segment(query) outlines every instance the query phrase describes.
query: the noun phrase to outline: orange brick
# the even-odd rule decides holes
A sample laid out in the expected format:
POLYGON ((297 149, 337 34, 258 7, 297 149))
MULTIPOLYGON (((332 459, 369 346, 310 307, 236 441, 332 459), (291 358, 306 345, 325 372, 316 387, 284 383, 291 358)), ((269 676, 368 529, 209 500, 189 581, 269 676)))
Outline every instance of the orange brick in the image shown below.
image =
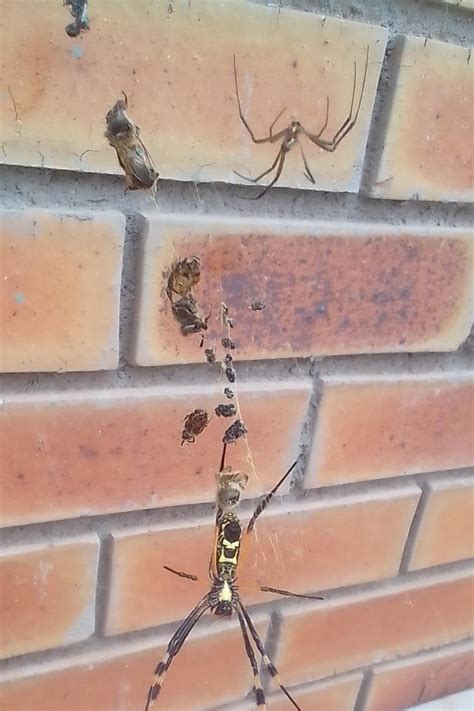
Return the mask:
MULTIPOLYGON (((362 674, 356 673, 299 689, 290 689, 292 696, 301 706, 304 711, 318 710, 323 711, 353 711, 355 703, 362 679, 362 674)), ((288 700, 283 698, 279 695, 272 695, 266 698, 269 711, 288 711, 289 705, 288 700)), ((255 702, 251 701, 242 704, 237 707, 232 707, 232 711, 255 711, 255 702)))
POLYGON ((473 480, 469 478, 450 478, 442 481, 433 481, 428 484, 428 498, 422 516, 409 566, 410 570, 423 568, 458 560, 474 557, 474 493, 473 480))
POLYGON ((308 487, 331 485, 342 482, 372 479, 468 466, 474 463, 474 449, 472 434, 474 425, 472 404, 474 392, 472 377, 454 373, 426 377, 352 378, 345 380, 328 379, 325 384, 316 427, 312 454, 306 483, 308 487))
POLYGON ((450 350, 458 347, 469 334, 471 326, 470 301, 474 244, 465 231, 449 229, 402 230, 384 225, 351 227, 288 221, 174 216, 149 217, 149 232, 143 242, 141 289, 138 296, 139 312, 135 361, 140 365, 198 362, 204 360, 199 336, 183 336, 172 314, 166 294, 166 272, 176 257, 195 253, 202 259, 202 277, 195 293, 204 313, 216 314, 209 322, 208 341, 212 343, 222 335, 218 316, 222 299, 231 307, 236 323, 233 334, 239 345, 237 357, 250 359, 375 352, 450 350), (265 311, 254 313, 248 308, 253 299, 261 299, 267 303, 265 311), (353 264, 364 264, 364 269, 354 271, 353 264))
MULTIPOLYGON (((40 209, 21 211, 3 211, 0 215, 0 261, 2 265, 2 278, 0 286, 2 345, 0 352, 0 370, 5 372, 48 371, 81 371, 114 368, 117 364, 120 285, 123 247, 124 217, 116 213, 84 213, 66 214, 40 209)), ((23 11, 16 2, 11 6, 23 11)))
MULTIPOLYGON (((409 527, 421 492, 417 487, 409 486, 397 490, 301 504, 287 504, 262 517, 245 548, 239 573, 239 587, 246 604, 274 599, 274 595, 257 590, 259 586, 270 586, 302 593, 368 581, 397 574, 409 527)), ((111 584, 106 627, 107 634, 115 634, 163 623, 185 615, 209 587, 207 572, 214 536, 212 520, 208 518, 189 523, 133 532, 129 530, 114 535, 111 584), (200 576, 199 583, 179 578, 162 569, 164 564, 200 576)), ((250 518, 248 513, 242 520, 250 518)))
MULTIPOLYGON (((357 60, 361 83, 366 46, 370 44, 370 63, 361 112, 357 124, 335 153, 324 152, 306 140, 305 145, 318 190, 357 191, 368 128, 387 36, 384 28, 279 8, 271 8, 244 1, 221 3, 199 0, 175 0, 171 3, 134 0, 133 7, 125 0, 115 0, 98 10, 90 4, 91 31, 71 40, 63 29, 71 19, 67 10, 51 0, 42 16, 42 32, 38 34, 30 20, 38 0, 24 0, 20 3, 8 3, 2 16, 0 42, 5 56, 2 79, 5 92, 0 119, 3 162, 77 170, 122 173, 115 155, 104 137, 105 114, 125 90, 129 97, 130 114, 141 127, 141 133, 162 177, 181 180, 242 182, 232 170, 260 172, 274 160, 276 145, 254 146, 239 118, 235 94, 232 53, 238 57, 243 106, 257 134, 262 136, 284 106, 288 108, 277 127, 284 127, 294 115, 315 133, 322 128, 326 114, 326 95, 330 97, 329 125, 324 135, 331 137, 348 115, 352 90, 352 62, 357 60), (15 42, 10 28, 15 27, 15 42)), ((304 177, 301 157, 296 149, 288 158, 280 184, 312 189, 313 185, 304 177)))
POLYGON ((5 549, 0 558, 2 584, 0 594, 0 616, 2 620, 0 631, 2 656, 6 657, 69 644, 87 638, 94 631, 95 603, 95 589, 98 555, 98 541, 94 535, 69 541, 64 541, 48 546, 43 544, 5 549))
MULTIPOLYGON (((215 494, 214 475, 220 460, 222 435, 229 422, 216 417, 194 444, 180 446, 184 416, 197 407, 212 409, 223 400, 222 387, 189 386, 89 392, 31 396, 7 396, 0 414, 3 486, 0 504, 2 526, 78 516, 208 501, 213 501, 215 494)), ((258 476, 253 471, 248 459, 247 445, 243 439, 228 449, 228 462, 253 474, 244 495, 254 496, 273 484, 297 454, 296 448, 309 399, 310 384, 295 380, 282 383, 255 383, 239 386, 241 412, 249 430, 248 441, 258 476)))
POLYGON ((470 688, 472 684, 474 665, 474 656, 473 641, 464 642, 418 656, 399 660, 375 667, 366 704, 365 711, 398 711, 470 688))
POLYGON ((474 95, 472 88, 474 77, 474 63, 469 61, 471 49, 415 37, 408 37, 399 40, 399 66, 391 111, 372 195, 383 198, 455 201, 474 201, 474 173, 472 153, 472 136, 474 128, 474 95))
MULTIPOLYGON (((35 711, 137 711, 144 708, 154 668, 164 653, 168 640, 162 636, 140 644, 136 642, 102 650, 93 654, 84 654, 58 662, 24 669, 3 676, 0 694, 0 710, 5 711, 32 711, 32 698, 35 711)), ((243 697, 251 690, 252 672, 246 657, 239 625, 215 619, 204 633, 194 630, 169 669, 157 707, 169 711, 203 711, 215 705, 243 697)), ((260 615, 255 621, 259 634, 265 639, 267 620, 260 615)))
POLYGON ((296 683, 337 673, 376 662, 388 660, 400 655, 464 639, 473 632, 472 602, 474 593, 473 579, 471 571, 457 574, 434 576, 427 580, 380 589, 373 593, 356 595, 320 603, 316 606, 312 603, 290 608, 284 615, 279 651, 275 662, 282 668, 289 683, 296 683))

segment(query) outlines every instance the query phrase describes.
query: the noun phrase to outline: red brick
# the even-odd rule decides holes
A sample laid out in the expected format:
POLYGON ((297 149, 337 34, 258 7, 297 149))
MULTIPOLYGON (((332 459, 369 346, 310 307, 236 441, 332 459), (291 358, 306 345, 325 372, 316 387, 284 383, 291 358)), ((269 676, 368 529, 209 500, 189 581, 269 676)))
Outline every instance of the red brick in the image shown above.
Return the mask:
MULTIPOLYGON (((409 527, 421 492, 417 487, 408 486, 397 490, 301 504, 288 504, 262 516, 244 550, 239 571, 239 588, 246 604, 269 601, 276 596, 259 591, 258 586, 270 586, 302 593, 368 581, 397 574, 409 527)), ((175 521, 167 527, 120 533, 114 535, 111 584, 106 626, 106 634, 116 634, 178 619, 193 607, 209 586, 207 572, 214 536, 212 521, 208 518, 177 525, 175 521), (200 576, 198 583, 176 577, 163 569, 163 564, 200 576)))
POLYGON ((365 711, 398 711, 467 689, 472 686, 474 663, 474 652, 472 640, 414 657, 406 658, 378 666, 374 669, 365 711))
POLYGON ((474 77, 474 66, 470 59, 471 48, 415 37, 401 38, 395 55, 399 60, 393 103, 372 194, 381 198, 456 201, 474 201, 474 173, 472 153, 472 142, 474 107, 474 95, 472 88, 474 77))
POLYGON ((195 293, 205 315, 212 311, 207 340, 212 344, 222 336, 219 314, 222 299, 231 307, 236 323, 233 333, 239 345, 237 357, 253 359, 335 354, 455 349, 466 339, 471 327, 470 299, 474 245, 465 231, 446 229, 399 229, 384 225, 351 226, 270 220, 249 220, 200 217, 149 216, 149 232, 143 242, 141 286, 138 297, 139 315, 135 360, 140 365, 197 362, 204 360, 199 335, 184 337, 172 314, 166 294, 166 272, 176 257, 197 253, 202 261, 202 277, 195 293), (265 311, 254 313, 247 308, 254 299, 264 300, 267 305, 265 311), (353 264, 364 264, 364 269, 354 271, 353 264))
POLYGON ((98 540, 93 536, 64 541, 48 546, 43 544, 5 549, 0 558, 2 584, 0 594, 0 616, 2 620, 0 631, 2 656, 7 657, 69 644, 87 638, 94 631, 95 603, 95 590, 98 554, 98 540))
POLYGON ((433 481, 428 484, 428 499, 420 521, 416 540, 409 565, 409 569, 413 570, 464 559, 474 557, 474 495, 473 480, 469 478, 451 478, 441 481, 433 481))
POLYGON ((474 592, 472 573, 464 573, 434 576, 427 580, 383 588, 375 592, 349 596, 335 600, 289 608, 284 615, 277 664, 284 669, 288 683, 295 683, 338 673, 376 662, 392 659, 398 656, 464 639, 473 632, 472 604, 474 592))
MULTIPOLYGON (((356 700, 362 680, 362 674, 357 673, 298 689, 290 689, 292 695, 305 711, 317 710, 322 711, 353 711, 356 700)), ((269 711, 288 711, 289 703, 287 699, 281 697, 281 695, 273 694, 266 698, 269 711)), ((253 700, 232 708, 232 711, 255 711, 255 703, 253 700)))
MULTIPOLYGON (((144 707, 154 668, 164 653, 168 640, 161 636, 141 644, 135 642, 121 645, 117 648, 106 648, 100 652, 85 654, 46 665, 27 668, 4 676, 0 692, 0 710, 5 711, 62 711, 136 711, 144 707), (29 705, 34 698, 34 706, 29 705)), ((245 653, 239 625, 215 619, 206 632, 193 631, 167 674, 157 708, 169 711, 203 711, 214 705, 243 697, 251 690, 252 672, 245 653)), ((260 634, 265 638, 266 620, 261 615, 255 619, 260 634)))
POLYGON ((317 420, 312 452, 306 486, 324 486, 350 481, 357 481, 469 466, 474 463, 474 447, 472 437, 474 425, 473 399, 474 391, 472 378, 468 375, 446 373, 441 376, 399 376, 368 378, 326 379, 317 420))
MULTIPOLYGON (((71 19, 67 9, 55 3, 42 14, 40 34, 31 19, 37 9, 37 0, 24 0, 20 3, 8 3, 3 11, 0 44, 4 50, 2 76, 5 92, 0 120, 3 162, 97 172, 122 173, 114 152, 104 137, 105 113, 126 90, 132 118, 141 126, 141 134, 163 179, 241 182, 232 169, 260 172, 274 159, 276 145, 254 145, 239 118, 235 94, 232 55, 237 54, 243 106, 257 134, 265 135, 271 122, 286 104, 287 110, 278 125, 284 127, 294 115, 315 133, 321 129, 326 115, 326 95, 330 97, 329 122, 325 136, 331 137, 348 115, 352 89, 352 62, 357 60, 361 82, 366 46, 370 44, 370 61, 362 108, 356 126, 335 153, 324 152, 306 140, 305 149, 319 190, 357 191, 372 107, 387 37, 385 28, 278 8, 263 7, 251 2, 222 3, 180 0, 171 3, 134 0, 133 7, 125 0, 116 0, 96 8, 90 3, 91 31, 71 40, 63 29, 71 19)), ((280 184, 310 189, 314 187, 304 176, 301 157, 296 149, 289 157, 280 184)))
MULTIPOLYGON (((206 431, 192 444, 180 446, 184 416, 196 407, 204 407, 210 411, 223 400, 222 387, 188 386, 165 388, 139 388, 51 395, 7 396, 0 415, 1 429, 0 448, 2 452, 4 481, 0 504, 2 526, 95 514, 208 501, 213 501, 215 494, 214 475, 220 461, 222 433, 229 423, 215 416, 206 431)), ((304 382, 295 380, 282 383, 252 383, 239 387, 242 416, 249 430, 248 439, 257 475, 248 460, 247 445, 243 439, 228 449, 228 462, 249 472, 252 476, 245 495, 254 496, 273 483, 297 454, 296 448, 308 402, 311 387, 304 382)))
MULTIPOLYGON (((0 261, 2 265, 2 279, 0 283, 2 346, 0 353, 0 370, 5 372, 48 371, 82 371, 114 368, 117 364, 120 286, 124 232, 124 217, 116 213, 83 213, 65 214, 47 210, 21 210, 0 212, 0 261)), ((20 5, 13 4, 19 11, 20 5)))

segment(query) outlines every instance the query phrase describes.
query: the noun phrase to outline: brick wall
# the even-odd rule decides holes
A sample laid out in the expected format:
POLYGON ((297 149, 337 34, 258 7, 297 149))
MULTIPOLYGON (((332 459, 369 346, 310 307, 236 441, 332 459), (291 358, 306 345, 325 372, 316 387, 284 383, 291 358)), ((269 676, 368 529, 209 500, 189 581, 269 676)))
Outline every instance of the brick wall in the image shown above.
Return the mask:
MULTIPOLYGON (((289 689, 305 711, 395 711, 469 687, 474 666, 472 560, 474 549, 472 321, 473 254, 473 112, 473 2, 281 2, 278 6, 235 0, 219 3, 200 0, 90 0, 90 30, 72 39, 63 29, 72 18, 59 0, 5 0, 0 13, 1 250, 1 368, 2 552, 0 708, 5 711, 130 711, 143 708, 153 670, 177 624, 205 591, 213 528, 214 477, 225 423, 216 417, 193 445, 179 446, 183 417, 197 406, 211 410, 222 396, 223 373, 204 363, 198 337, 183 338, 166 302, 163 274, 175 257, 198 253, 203 263, 197 298, 210 312, 208 345, 219 339, 219 302, 226 301, 234 312, 239 403, 250 434, 230 449, 229 463, 252 474, 239 512, 245 518, 297 455, 300 463, 290 486, 258 522, 239 576, 243 598, 289 689), (357 125, 333 154, 302 141, 316 184, 304 179, 300 153, 289 152, 279 184, 259 201, 233 170, 254 176, 273 162, 279 143, 254 145, 238 118, 231 54, 237 57, 243 103, 251 124, 260 136, 282 108, 316 131, 330 98, 328 133, 334 133, 348 111, 355 60, 360 81, 366 47, 370 50, 367 80, 357 125), (114 152, 104 137, 104 116, 123 91, 161 177, 155 198, 143 192, 128 193, 114 152), (257 590, 260 584, 322 594, 323 602, 278 599, 257 590), (198 583, 170 576, 164 564, 200 575, 198 583), (252 314, 247 305, 262 297, 266 310, 252 314)), ((204 618, 169 670, 159 703, 169 711, 252 710, 251 673, 237 623, 204 618)), ((270 684, 267 708, 286 710, 290 703, 270 684)))

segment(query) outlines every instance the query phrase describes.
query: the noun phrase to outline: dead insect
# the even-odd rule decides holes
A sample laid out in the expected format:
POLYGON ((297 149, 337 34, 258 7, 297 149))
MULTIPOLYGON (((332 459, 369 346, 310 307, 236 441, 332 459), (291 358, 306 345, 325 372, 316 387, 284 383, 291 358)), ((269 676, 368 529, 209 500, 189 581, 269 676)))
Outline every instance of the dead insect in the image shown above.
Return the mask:
POLYGON ((224 372, 227 378, 230 383, 235 383, 236 379, 236 372, 234 368, 230 366, 225 368, 224 372))
POLYGON ((182 297, 189 295, 195 285, 199 282, 201 273, 200 266, 200 259, 195 256, 180 258, 173 263, 167 285, 167 295, 171 301, 173 292, 182 297))
POLYGON ((250 306, 251 311, 259 311, 263 310, 266 306, 265 302, 256 300, 258 301, 254 301, 250 306))
POLYGON ((217 476, 217 493, 216 497, 218 507, 224 514, 236 507, 240 500, 243 491, 248 483, 249 477, 247 474, 239 471, 233 472, 231 466, 226 466, 217 476))
POLYGON ((222 338, 221 342, 223 347, 230 350, 234 350, 237 346, 236 342, 231 339, 227 337, 223 338, 222 338))
POLYGON ((125 173, 127 181, 127 187, 131 190, 156 187, 159 175, 155 168, 151 157, 139 135, 140 131, 139 126, 134 123, 127 114, 128 100, 126 95, 123 91, 124 100, 118 100, 106 116, 107 129, 105 135, 111 146, 115 149, 119 162, 125 173))
POLYGON ((223 392, 228 399, 233 399, 234 397, 234 393, 232 389, 228 387, 225 387, 223 392))
POLYGON ((194 297, 190 294, 186 295, 171 304, 172 310, 175 317, 181 326, 181 331, 183 335, 187 335, 208 330, 208 322, 210 314, 205 318, 199 313, 197 303, 194 297))
POLYGON ((235 441, 239 438, 245 435, 248 431, 244 423, 240 419, 236 419, 225 432, 223 436, 222 440, 224 444, 228 444, 235 441))
POLYGON ((234 327, 234 323, 233 319, 229 317, 229 310, 227 306, 224 302, 221 302, 222 312, 222 321, 224 325, 230 327, 228 328, 232 328, 234 327))
POLYGON ((299 121, 291 121, 288 127, 274 134, 273 128, 285 110, 281 111, 270 126, 268 136, 261 138, 256 138, 249 124, 243 114, 241 104, 238 86, 236 60, 234 54, 234 71, 235 89, 240 119, 255 144, 274 143, 281 141, 280 148, 272 165, 255 178, 251 178, 234 171, 240 178, 256 184, 264 177, 276 169, 275 175, 268 185, 256 196, 248 199, 260 199, 278 180, 282 172, 286 156, 297 143, 299 145, 304 165, 304 175, 312 184, 316 182, 312 174, 299 140, 300 136, 304 135, 317 146, 326 151, 333 152, 356 124, 359 114, 364 93, 369 59, 369 49, 367 45, 365 67, 359 99, 354 113, 355 98, 357 81, 357 63, 354 61, 354 69, 352 95, 349 113, 332 138, 328 139, 321 138, 328 124, 329 116, 329 97, 327 97, 325 121, 319 133, 315 134, 306 130, 299 121))
POLYGON ((206 357, 207 363, 212 364, 216 363, 216 354, 214 349, 212 348, 206 348, 204 352, 206 357))
POLYGON ((190 443, 194 443, 195 437, 201 434, 208 425, 210 421, 209 414, 204 410, 200 409, 196 409, 187 415, 184 421, 184 427, 182 433, 182 437, 181 446, 186 441, 190 443))
POLYGON ((69 37, 76 37, 80 34, 81 30, 86 31, 90 29, 89 19, 87 13, 88 5, 87 0, 64 0, 63 5, 65 6, 69 6, 70 12, 74 19, 74 21, 66 26, 65 30, 69 37))
POLYGON ((218 417, 222 416, 223 417, 232 417, 237 414, 237 410, 234 404, 232 403, 230 404, 220 404, 215 408, 215 412, 218 417))

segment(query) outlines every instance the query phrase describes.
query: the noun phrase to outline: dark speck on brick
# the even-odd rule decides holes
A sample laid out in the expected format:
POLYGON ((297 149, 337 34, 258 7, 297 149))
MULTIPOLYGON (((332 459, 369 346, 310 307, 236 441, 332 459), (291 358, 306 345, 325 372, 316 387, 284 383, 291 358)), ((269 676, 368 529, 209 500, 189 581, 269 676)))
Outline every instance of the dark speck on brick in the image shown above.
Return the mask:
POLYGON ((97 456, 97 450, 91 448, 84 445, 80 445, 79 448, 79 452, 86 458, 92 458, 97 456))
POLYGON ((383 291, 378 291, 380 292, 374 292, 370 300, 374 303, 381 304, 385 304, 391 302, 393 299, 392 295, 388 293, 383 291))

